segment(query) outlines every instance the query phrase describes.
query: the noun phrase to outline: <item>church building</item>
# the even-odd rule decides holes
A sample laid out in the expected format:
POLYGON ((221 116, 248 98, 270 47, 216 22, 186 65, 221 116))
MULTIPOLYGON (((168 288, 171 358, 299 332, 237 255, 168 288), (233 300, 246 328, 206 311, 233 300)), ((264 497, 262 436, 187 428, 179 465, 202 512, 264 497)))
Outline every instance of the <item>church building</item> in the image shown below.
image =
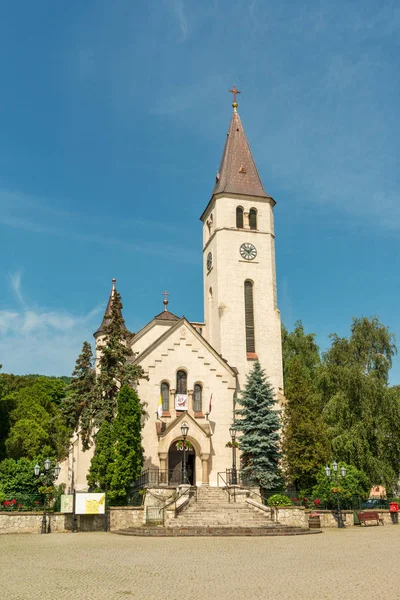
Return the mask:
MULTIPOLYGON (((236 96, 238 92, 234 86, 233 111, 219 169, 210 198, 200 217, 203 228, 203 266, 204 322, 192 322, 169 311, 167 293, 164 299, 164 310, 129 338, 136 362, 143 368, 147 379, 140 380, 138 391, 140 399, 146 403, 147 414, 142 431, 144 452, 144 475, 153 478, 153 483, 180 484, 182 453, 177 444, 182 438, 182 425, 186 428, 189 449, 186 453, 187 479, 193 485, 218 485, 218 473, 225 473, 232 465, 232 450, 227 444, 231 439, 229 430, 233 422, 237 397, 257 357, 275 390, 277 406, 283 401, 283 383, 280 315, 277 303, 274 220, 273 215, 275 200, 264 190, 237 108, 236 96)), ((94 450, 83 452, 78 433, 62 471, 68 489, 82 490, 87 488, 86 476, 94 450)), ((111 294, 103 322, 94 335, 98 357, 98 346, 104 338, 104 329, 116 283, 113 279, 111 294)))

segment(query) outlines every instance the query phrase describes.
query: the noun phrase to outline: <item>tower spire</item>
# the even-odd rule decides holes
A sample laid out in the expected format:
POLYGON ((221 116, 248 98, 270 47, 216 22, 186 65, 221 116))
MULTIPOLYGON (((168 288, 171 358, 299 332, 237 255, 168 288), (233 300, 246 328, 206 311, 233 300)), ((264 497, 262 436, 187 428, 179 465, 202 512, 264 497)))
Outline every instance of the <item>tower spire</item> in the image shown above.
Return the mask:
POLYGON ((233 112, 221 161, 212 195, 223 193, 238 194, 266 198, 272 198, 265 191, 254 160, 251 151, 240 117, 237 111, 237 94, 241 93, 235 86, 229 90, 233 95, 233 112))
MULTIPOLYGON (((102 322, 100 326, 94 334, 95 337, 100 334, 103 334, 106 328, 110 321, 111 309, 112 300, 114 295, 116 291, 116 280, 114 277, 112 280, 112 287, 109 298, 104 316, 102 322)), ((123 320, 123 325, 124 329, 128 329, 127 328, 121 312, 121 316, 123 320)))

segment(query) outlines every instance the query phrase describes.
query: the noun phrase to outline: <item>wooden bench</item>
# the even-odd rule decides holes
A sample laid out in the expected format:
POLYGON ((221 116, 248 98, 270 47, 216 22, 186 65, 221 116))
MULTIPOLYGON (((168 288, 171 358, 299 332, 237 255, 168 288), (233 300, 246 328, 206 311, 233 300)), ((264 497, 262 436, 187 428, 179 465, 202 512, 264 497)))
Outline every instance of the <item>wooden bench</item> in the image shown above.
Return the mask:
POLYGON ((380 514, 376 511, 365 511, 357 513, 357 514, 358 519, 360 523, 360 526, 363 522, 366 527, 366 521, 376 521, 376 524, 379 526, 380 523, 384 524, 383 518, 378 515, 380 514))

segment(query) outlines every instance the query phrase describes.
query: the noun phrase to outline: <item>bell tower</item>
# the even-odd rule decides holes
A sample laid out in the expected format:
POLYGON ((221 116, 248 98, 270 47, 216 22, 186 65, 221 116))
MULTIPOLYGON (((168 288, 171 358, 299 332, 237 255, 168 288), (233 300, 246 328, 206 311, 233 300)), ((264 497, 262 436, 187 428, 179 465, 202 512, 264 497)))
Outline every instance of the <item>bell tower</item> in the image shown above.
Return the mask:
POLYGON ((251 370, 254 360, 258 358, 273 386, 278 398, 283 391, 281 332, 280 314, 277 303, 273 209, 276 202, 264 189, 254 161, 238 111, 237 95, 239 91, 235 87, 230 91, 234 94, 233 112, 221 161, 211 198, 201 217, 203 224, 203 264, 205 327, 205 336, 212 346, 239 371, 239 383, 243 388, 246 374, 251 370))

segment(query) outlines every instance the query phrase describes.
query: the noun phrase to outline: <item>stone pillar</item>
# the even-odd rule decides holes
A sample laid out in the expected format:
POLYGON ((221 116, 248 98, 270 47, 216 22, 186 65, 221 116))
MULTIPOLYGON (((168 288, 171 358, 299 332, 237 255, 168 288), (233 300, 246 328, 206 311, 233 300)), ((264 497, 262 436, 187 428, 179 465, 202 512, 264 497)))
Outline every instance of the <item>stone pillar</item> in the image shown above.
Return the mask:
POLYGON ((249 216, 249 211, 244 211, 243 216, 243 220, 244 218, 243 224, 245 229, 250 229, 249 216))
POLYGON ((188 410, 194 411, 193 402, 193 390, 188 390, 188 410))
POLYGON ((176 418, 177 416, 177 414, 175 408, 175 399, 176 389, 171 389, 170 387, 170 411, 171 417, 176 418))
POLYGON ((164 485, 168 484, 167 462, 168 454, 169 453, 164 452, 160 452, 158 453, 160 464, 160 484, 164 484, 164 485))
POLYGON ((202 470, 202 485, 208 485, 209 483, 209 465, 208 463, 210 454, 201 454, 202 470))

